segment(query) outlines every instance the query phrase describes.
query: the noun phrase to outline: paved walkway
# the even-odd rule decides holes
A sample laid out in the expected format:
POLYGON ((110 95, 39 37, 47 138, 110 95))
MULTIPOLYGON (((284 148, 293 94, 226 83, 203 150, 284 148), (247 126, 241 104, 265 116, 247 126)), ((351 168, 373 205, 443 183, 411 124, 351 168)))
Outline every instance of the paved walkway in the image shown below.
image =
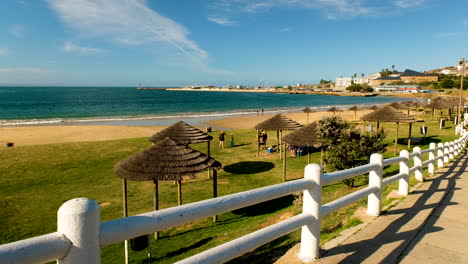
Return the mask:
MULTIPOLYGON (((468 171, 466 167, 468 163, 468 154, 466 153, 446 168, 441 169, 430 181, 426 181, 415 191, 391 209, 368 224, 359 231, 328 251, 322 251, 322 257, 316 263, 424 263, 468 263, 468 171)), ((301 263, 297 258, 283 263, 301 263)))

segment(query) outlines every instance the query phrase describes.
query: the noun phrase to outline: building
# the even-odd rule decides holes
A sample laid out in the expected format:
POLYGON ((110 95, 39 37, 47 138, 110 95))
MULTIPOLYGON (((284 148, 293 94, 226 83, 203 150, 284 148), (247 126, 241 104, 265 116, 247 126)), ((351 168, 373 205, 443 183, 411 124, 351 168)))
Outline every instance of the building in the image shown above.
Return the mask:
POLYGON ((353 83, 353 78, 351 77, 337 77, 335 81, 335 88, 342 89, 344 89, 349 86, 353 83))
POLYGON ((423 82, 437 82, 438 80, 438 75, 434 74, 427 74, 414 71, 407 69, 400 75, 401 80, 405 82, 414 82, 418 83, 423 82))
POLYGON ((420 89, 419 85, 392 85, 384 84, 373 88, 377 92, 400 92, 413 93, 417 93, 420 89))
POLYGON ((390 84, 397 81, 402 81, 407 83, 410 82, 418 83, 425 82, 437 82, 438 80, 438 75, 434 74, 427 74, 407 69, 398 76, 392 75, 388 77, 380 77, 375 79, 371 81, 371 86, 373 87, 378 86, 384 84, 390 84))

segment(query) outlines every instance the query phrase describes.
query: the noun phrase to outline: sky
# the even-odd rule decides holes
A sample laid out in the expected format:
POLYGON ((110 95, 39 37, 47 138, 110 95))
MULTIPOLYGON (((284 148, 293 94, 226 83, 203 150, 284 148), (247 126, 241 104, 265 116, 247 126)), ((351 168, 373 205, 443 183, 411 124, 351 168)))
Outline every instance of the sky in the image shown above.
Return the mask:
POLYGON ((464 0, 89 0, 1 0, 0 8, 0 85, 130 86, 141 86, 232 85, 251 85, 256 86, 318 83, 320 79, 333 80, 337 77, 374 73, 394 65, 400 71, 407 69, 422 71, 448 66, 454 66, 460 58, 468 58, 468 1, 464 0))

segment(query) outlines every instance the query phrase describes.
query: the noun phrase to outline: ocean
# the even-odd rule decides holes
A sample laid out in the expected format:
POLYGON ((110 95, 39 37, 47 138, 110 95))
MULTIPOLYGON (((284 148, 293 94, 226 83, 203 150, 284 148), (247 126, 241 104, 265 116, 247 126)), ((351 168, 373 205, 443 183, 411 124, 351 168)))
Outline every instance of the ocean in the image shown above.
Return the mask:
POLYGON ((134 87, 10 87, 0 87, 0 125, 44 125, 70 123, 76 123, 99 124, 109 122, 128 124, 140 121, 140 125, 167 125, 164 120, 183 118, 213 119, 222 117, 255 114, 257 110, 264 109, 265 113, 276 113, 297 111, 305 107, 309 107, 321 110, 334 106, 341 107, 349 107, 353 105, 364 105, 383 104, 404 99, 395 97, 360 97, 316 95, 239 92, 179 91, 165 90, 138 90, 134 87))

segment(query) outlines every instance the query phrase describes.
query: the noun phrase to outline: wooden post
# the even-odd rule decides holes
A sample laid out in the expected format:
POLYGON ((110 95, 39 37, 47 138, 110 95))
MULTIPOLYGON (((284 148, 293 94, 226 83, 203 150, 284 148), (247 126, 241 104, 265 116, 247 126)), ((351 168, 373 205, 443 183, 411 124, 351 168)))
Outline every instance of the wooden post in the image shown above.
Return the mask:
MULTIPOLYGON (((159 210, 159 203, 158 180, 153 180, 154 186, 154 197, 153 195, 154 203, 154 211, 159 210)), ((155 232, 154 235, 154 236, 156 240, 159 239, 159 232, 155 232)))
POLYGON ((399 126, 399 122, 396 122, 397 126, 396 132, 395 145, 395 155, 397 154, 398 150, 397 143, 398 145, 398 138, 399 126))
POLYGON ((286 180, 286 143, 282 144, 284 145, 284 150, 283 154, 284 152, 283 159, 283 182, 287 181, 286 180))
POLYGON ((178 180, 177 181, 177 188, 178 200, 178 204, 179 206, 182 205, 182 195, 181 182, 182 180, 180 179, 178 180))
MULTIPOLYGON (((216 198, 217 196, 217 170, 215 169, 213 169, 213 198, 216 198)), ((217 215, 214 215, 213 218, 213 222, 217 222, 217 215)))
POLYGON ((411 139, 412 127, 412 123, 409 123, 409 129, 408 144, 408 149, 410 149, 411 143, 411 139))
POLYGON ((280 154, 280 159, 282 159, 282 147, 280 141, 281 143, 280 139, 280 135, 279 134, 280 132, 281 131, 277 130, 277 144, 280 154))
POLYGON ((260 142, 259 129, 256 129, 256 133, 257 149, 257 156, 259 156, 260 146, 260 142))
MULTIPOLYGON (((208 141, 207 144, 207 154, 209 158, 210 156, 210 141, 208 141)), ((208 168, 208 171, 207 176, 208 174, 208 179, 212 178, 211 177, 211 168, 208 168)))
MULTIPOLYGON (((128 215, 127 202, 127 184, 126 179, 123 179, 122 184, 123 182, 123 190, 122 188, 123 194, 123 213, 124 217, 127 217, 128 215)), ((125 239, 124 244, 125 263, 126 264, 130 263, 129 262, 129 241, 125 239)))

